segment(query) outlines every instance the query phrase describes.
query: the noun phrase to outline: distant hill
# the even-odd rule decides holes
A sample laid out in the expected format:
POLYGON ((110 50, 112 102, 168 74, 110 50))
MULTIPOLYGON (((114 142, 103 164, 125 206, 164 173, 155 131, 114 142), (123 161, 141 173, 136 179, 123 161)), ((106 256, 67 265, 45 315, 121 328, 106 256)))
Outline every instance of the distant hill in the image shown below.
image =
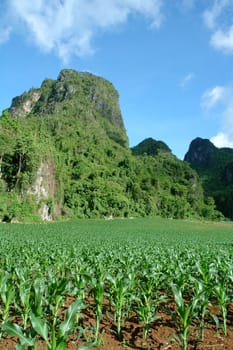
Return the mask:
POLYGON ((216 148, 208 139, 196 138, 191 143, 188 151, 185 156, 184 160, 188 162, 198 173, 202 183, 206 196, 212 196, 214 199, 218 210, 219 210, 227 217, 233 219, 233 149, 229 148, 216 148))
POLYGON ((186 163, 176 158, 165 143, 148 138, 131 150, 128 145, 128 139, 120 109, 118 93, 110 82, 93 74, 71 70, 62 70, 58 76, 57 80, 45 79, 40 88, 33 88, 12 100, 10 108, 4 111, 0 119, 0 219, 4 221, 26 221, 53 220, 63 218, 95 218, 99 217, 160 216, 177 218, 200 217, 214 218, 219 215, 214 209, 213 203, 207 202, 195 171, 186 163))
POLYGON ((157 141, 152 138, 147 138, 141 142, 136 146, 131 148, 133 154, 136 155, 149 155, 154 156, 159 154, 159 152, 170 153, 171 153, 171 151, 169 147, 162 141, 157 141))

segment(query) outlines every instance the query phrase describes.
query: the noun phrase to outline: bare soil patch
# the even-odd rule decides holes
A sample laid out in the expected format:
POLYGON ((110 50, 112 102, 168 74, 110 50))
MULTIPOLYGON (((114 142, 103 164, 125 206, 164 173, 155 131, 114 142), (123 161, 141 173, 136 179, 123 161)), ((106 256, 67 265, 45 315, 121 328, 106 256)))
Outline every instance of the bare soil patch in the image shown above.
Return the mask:
MULTIPOLYGON (((157 350, 179 350, 180 348, 174 338, 174 334, 179 334, 175 324, 169 315, 161 310, 159 313, 160 318, 151 324, 151 330, 148 335, 146 341, 143 340, 142 326, 138 321, 134 311, 123 324, 121 337, 117 338, 116 325, 113 319, 113 314, 109 309, 106 303, 103 309, 104 310, 101 323, 100 331, 99 344, 95 346, 91 346, 90 349, 111 350, 135 349, 142 350, 147 350, 152 349, 157 350)), ((194 321, 190 329, 188 350, 233 350, 233 306, 229 304, 228 315, 228 325, 227 336, 224 336, 222 328, 216 329, 216 324, 212 321, 207 319, 206 327, 204 333, 204 340, 200 340, 197 324, 194 321)), ((87 329, 84 335, 79 336, 77 330, 68 340, 68 350, 77 350, 79 346, 87 344, 94 336, 93 328, 95 324, 95 316, 92 308, 83 309, 83 315, 80 324, 87 329)), ((0 342, 0 350, 15 350, 18 338, 4 335, 0 342)), ((38 337, 37 346, 37 350, 45 350, 45 344, 43 340, 38 337)), ((216 307, 215 313, 219 318, 221 326, 221 318, 216 307)))

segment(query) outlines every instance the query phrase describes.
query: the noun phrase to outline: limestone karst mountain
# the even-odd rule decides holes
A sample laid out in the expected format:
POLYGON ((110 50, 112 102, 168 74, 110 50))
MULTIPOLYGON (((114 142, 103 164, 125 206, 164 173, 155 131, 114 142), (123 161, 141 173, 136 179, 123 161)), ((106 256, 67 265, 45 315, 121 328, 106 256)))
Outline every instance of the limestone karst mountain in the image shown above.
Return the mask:
POLYGON ((58 76, 57 80, 45 79, 40 88, 33 88, 12 100, 12 104, 8 110, 3 111, 0 124, 0 218, 5 221, 18 220, 36 221, 40 219, 51 220, 62 217, 75 218, 145 216, 160 215, 166 217, 180 218, 203 215, 213 218, 217 216, 212 204, 206 204, 196 172, 186 163, 176 158, 165 143, 150 139, 145 140, 131 151, 128 145, 128 139, 120 109, 118 93, 111 83, 104 79, 89 73, 78 72, 73 70, 62 70, 58 76), (147 152, 139 151, 146 146, 147 152))
POLYGON ((210 196, 214 198, 218 210, 222 212, 227 217, 233 219, 233 149, 229 148, 217 148, 209 139, 196 138, 191 143, 189 149, 184 158, 198 173, 204 189, 206 196, 210 196))

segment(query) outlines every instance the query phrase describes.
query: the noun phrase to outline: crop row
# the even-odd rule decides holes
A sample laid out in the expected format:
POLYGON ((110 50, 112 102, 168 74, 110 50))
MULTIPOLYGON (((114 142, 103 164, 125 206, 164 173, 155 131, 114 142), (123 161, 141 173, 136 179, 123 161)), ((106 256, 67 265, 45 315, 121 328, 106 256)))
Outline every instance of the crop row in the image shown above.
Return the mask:
POLYGON ((17 237, 13 234, 4 237, 0 245, 0 315, 1 319, 0 334, 0 343, 7 337, 14 337, 17 342, 16 349, 38 349, 39 344, 49 350, 65 350, 72 339, 78 349, 88 349, 101 344, 102 320, 106 317, 113 326, 113 332, 119 340, 124 341, 123 325, 133 316, 140 325, 142 332, 142 340, 149 348, 148 335, 150 331, 161 319, 161 314, 171 318, 176 331, 172 339, 184 350, 188 348, 190 327, 195 325, 196 336, 200 341, 204 340, 205 330, 209 323, 214 323, 216 330, 227 336, 229 320, 229 307, 233 302, 233 246, 222 242, 196 245, 191 242, 171 246, 148 237, 135 236, 135 239, 125 237, 121 240, 116 236, 103 240, 101 234, 88 241, 82 236, 64 233, 50 235, 49 230, 46 237, 33 234, 17 237), (88 323, 86 316, 89 312, 95 322, 88 323))

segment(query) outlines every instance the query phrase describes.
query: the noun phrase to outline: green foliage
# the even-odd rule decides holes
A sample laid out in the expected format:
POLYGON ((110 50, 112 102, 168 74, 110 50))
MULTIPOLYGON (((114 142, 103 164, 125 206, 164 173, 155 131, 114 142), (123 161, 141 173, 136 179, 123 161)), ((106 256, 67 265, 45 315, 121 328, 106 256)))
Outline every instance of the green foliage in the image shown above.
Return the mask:
POLYGON ((171 153, 171 151, 169 147, 162 141, 157 141, 151 138, 147 138, 141 142, 136 146, 131 149, 133 154, 136 155, 143 155, 145 154, 153 156, 158 155, 159 152, 170 153, 171 153))
MULTIPOLYGON (((0 190, 3 198, 11 198, 12 204, 1 210, 1 217, 8 216, 10 221, 13 217, 21 218, 20 210, 14 208, 28 202, 28 195, 34 196, 34 206, 28 205, 34 219, 35 210, 46 206, 49 215, 56 218, 62 215, 75 218, 146 216, 160 215, 164 217, 183 218, 200 215, 212 219, 215 215, 213 205, 208 208, 195 172, 185 163, 176 158, 165 143, 151 139, 145 140, 131 151, 128 147, 128 141, 118 103, 118 93, 108 81, 88 73, 81 73, 70 70, 63 70, 57 80, 45 79, 40 89, 33 89, 14 100, 10 109, 5 111, 0 119, 0 190)), ((29 217, 28 211, 23 217, 29 217)))
MULTIPOLYGON (((195 329, 195 340, 201 333, 203 342, 206 329, 215 327, 212 321, 214 319, 217 331, 221 331, 221 342, 226 335, 231 324, 232 316, 230 307, 232 303, 232 263, 233 249, 232 224, 227 223, 223 225, 190 221, 172 220, 157 218, 146 219, 87 220, 39 225, 22 224, 16 225, 0 224, 0 257, 1 261, 0 278, 0 349, 5 348, 7 335, 17 342, 16 349, 36 349, 41 346, 42 338, 47 350, 58 350, 82 346, 99 347, 103 329, 113 335, 113 330, 126 346, 130 330, 127 325, 128 321, 140 327, 136 338, 143 340, 143 348, 156 348, 158 344, 155 335, 159 327, 171 326, 171 316, 174 323, 174 338, 183 350, 191 346, 190 332, 195 329)), ((204 343, 198 345, 205 347, 204 343)))
MULTIPOLYGON (((227 148, 217 148, 208 140, 198 138, 193 140, 191 144, 188 152, 185 157, 185 159, 197 172, 202 183, 205 195, 208 203, 208 197, 213 197, 217 209, 225 216, 232 219, 233 217, 233 165, 233 149, 227 148)), ((206 206, 202 209, 203 214, 211 217, 215 215, 214 213, 210 214, 211 208, 211 204, 209 208, 206 206)))
POLYGON ((0 202, 0 216, 1 220, 5 222, 18 221, 29 221, 38 222, 39 220, 38 212, 38 208, 34 197, 30 195, 26 195, 21 198, 16 194, 18 193, 14 192, 5 192, 1 193, 0 202))

